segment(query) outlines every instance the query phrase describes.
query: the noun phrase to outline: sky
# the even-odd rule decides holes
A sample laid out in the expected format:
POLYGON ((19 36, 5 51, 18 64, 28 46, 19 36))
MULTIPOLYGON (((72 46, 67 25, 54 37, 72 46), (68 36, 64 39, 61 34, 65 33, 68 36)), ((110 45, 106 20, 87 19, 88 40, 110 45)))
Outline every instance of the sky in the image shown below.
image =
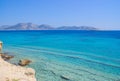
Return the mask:
POLYGON ((70 26, 92 26, 100 29, 107 30, 120 30, 120 0, 0 0, 0 26, 3 25, 13 25, 18 23, 22 23, 31 22, 37 24, 48 24, 55 27, 60 26, 65 26, 63 25, 70 26))

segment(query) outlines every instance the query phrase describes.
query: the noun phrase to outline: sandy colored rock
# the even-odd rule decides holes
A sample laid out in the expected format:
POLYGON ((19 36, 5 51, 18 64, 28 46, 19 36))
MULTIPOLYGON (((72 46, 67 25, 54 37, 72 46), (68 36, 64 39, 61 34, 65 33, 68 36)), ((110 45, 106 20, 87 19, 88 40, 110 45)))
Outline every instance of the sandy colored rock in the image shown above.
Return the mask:
POLYGON ((1 53, 0 56, 3 58, 1 59, 7 60, 11 60, 9 59, 14 58, 14 56, 1 53))
POLYGON ((19 66, 14 65, 7 62, 2 59, 0 55, 0 81, 36 81, 35 76, 35 71, 31 68, 27 68, 19 66))
POLYGON ((2 44, 3 44, 1 40, 0 42, 0 53, 2 50, 2 44))
POLYGON ((29 64, 30 62, 31 64, 31 61, 27 59, 22 59, 24 60, 20 60, 18 64, 22 66, 25 66, 29 64))

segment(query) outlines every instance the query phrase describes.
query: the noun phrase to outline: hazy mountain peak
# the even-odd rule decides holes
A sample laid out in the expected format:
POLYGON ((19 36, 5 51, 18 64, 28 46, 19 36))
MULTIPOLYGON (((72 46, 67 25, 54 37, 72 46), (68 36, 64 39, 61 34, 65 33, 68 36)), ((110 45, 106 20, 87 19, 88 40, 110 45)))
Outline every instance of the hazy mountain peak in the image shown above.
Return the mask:
POLYGON ((97 28, 88 26, 65 26, 57 27, 53 27, 49 25, 45 24, 38 25, 31 23, 18 23, 18 24, 10 26, 6 25, 2 26, 0 26, 0 30, 97 30, 97 28))

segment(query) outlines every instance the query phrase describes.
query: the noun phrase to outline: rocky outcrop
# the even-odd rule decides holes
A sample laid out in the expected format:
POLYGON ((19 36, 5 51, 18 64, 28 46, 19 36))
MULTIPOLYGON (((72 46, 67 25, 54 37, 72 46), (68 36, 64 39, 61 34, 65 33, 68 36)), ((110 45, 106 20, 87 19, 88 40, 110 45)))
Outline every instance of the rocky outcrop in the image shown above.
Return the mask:
POLYGON ((1 59, 7 60, 11 60, 9 59, 14 58, 14 56, 6 54, 0 53, 0 56, 3 58, 1 59))
POLYGON ((0 54, 2 51, 2 44, 3 44, 1 40, 0 42, 0 54))
POLYGON ((0 55, 0 74, 1 72, 0 77, 0 81, 36 81, 35 76, 35 71, 31 68, 27 68, 19 66, 14 65, 7 62, 2 59, 0 55))
POLYGON ((33 61, 26 59, 22 59, 24 60, 20 60, 18 64, 21 66, 25 66, 32 62, 33 61))

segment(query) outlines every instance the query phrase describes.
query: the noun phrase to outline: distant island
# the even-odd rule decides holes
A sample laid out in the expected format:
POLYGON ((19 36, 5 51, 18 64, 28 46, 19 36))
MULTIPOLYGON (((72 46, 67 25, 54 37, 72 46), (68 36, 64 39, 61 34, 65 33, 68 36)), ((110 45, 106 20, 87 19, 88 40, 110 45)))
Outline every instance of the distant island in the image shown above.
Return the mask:
POLYGON ((57 27, 53 27, 49 25, 44 24, 40 25, 38 25, 31 23, 19 23, 15 25, 10 26, 12 25, 6 25, 0 26, 0 30, 99 30, 97 28, 88 26, 65 26, 57 27))

